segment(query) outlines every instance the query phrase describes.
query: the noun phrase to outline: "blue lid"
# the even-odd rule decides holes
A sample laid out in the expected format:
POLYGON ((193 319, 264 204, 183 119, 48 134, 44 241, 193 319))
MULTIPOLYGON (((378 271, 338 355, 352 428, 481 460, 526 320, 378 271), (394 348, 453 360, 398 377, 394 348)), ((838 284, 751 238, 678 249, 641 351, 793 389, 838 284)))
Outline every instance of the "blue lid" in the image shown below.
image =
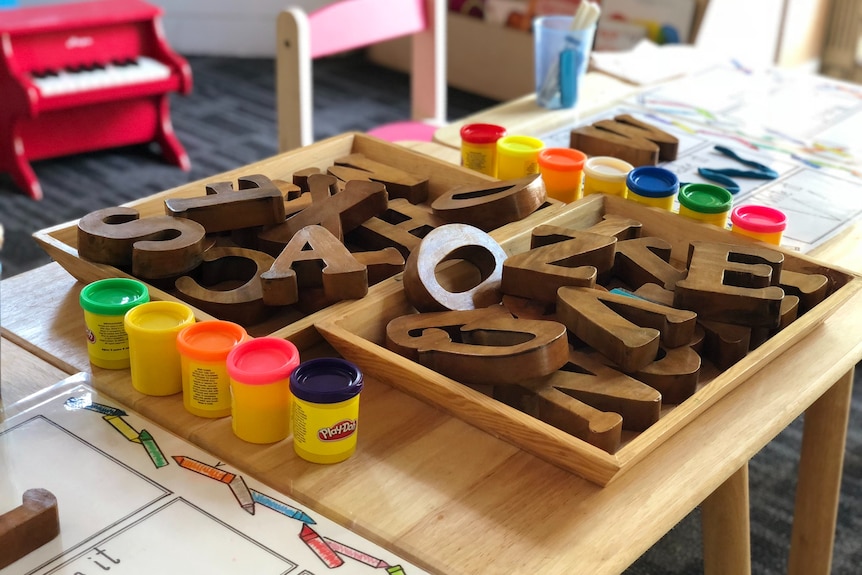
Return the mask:
POLYGON ((348 400, 359 394, 363 386, 363 375, 357 366, 350 362, 339 358, 316 358, 302 363, 294 369, 290 376, 290 389, 294 396, 304 401, 315 403, 331 404, 348 400))
POLYGON ((655 198, 659 198, 673 195, 677 193, 679 186, 679 182, 678 177, 674 173, 667 169, 655 166, 642 166, 633 169, 628 173, 626 181, 628 189, 640 196, 655 198))

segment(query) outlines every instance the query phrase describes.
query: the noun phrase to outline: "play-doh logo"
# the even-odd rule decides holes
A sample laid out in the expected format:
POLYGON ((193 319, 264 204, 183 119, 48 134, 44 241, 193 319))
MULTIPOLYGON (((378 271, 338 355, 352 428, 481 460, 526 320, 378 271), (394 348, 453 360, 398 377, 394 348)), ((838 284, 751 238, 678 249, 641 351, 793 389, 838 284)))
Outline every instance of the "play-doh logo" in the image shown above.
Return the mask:
POLYGON ((357 425, 357 420, 343 420, 327 428, 319 429, 317 433, 319 440, 326 442, 336 441, 344 439, 350 436, 356 431, 357 425))
POLYGON ((85 328, 85 332, 87 340, 92 344, 95 343, 96 339, 95 335, 89 328, 85 328))

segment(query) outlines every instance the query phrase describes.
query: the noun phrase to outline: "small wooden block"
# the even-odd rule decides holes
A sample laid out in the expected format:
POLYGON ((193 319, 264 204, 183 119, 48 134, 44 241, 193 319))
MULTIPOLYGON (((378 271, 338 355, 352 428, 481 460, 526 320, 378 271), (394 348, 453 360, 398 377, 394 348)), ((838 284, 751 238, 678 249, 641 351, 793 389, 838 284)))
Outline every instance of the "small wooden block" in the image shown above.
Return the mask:
POLYGON ((200 267, 196 272, 196 279, 190 276, 182 276, 176 280, 175 287, 183 295, 182 299, 208 313, 219 318, 246 326, 258 323, 270 312, 264 303, 260 275, 273 264, 274 258, 262 252, 238 247, 214 247, 207 251, 200 267))
POLYGON ((609 272, 613 266, 616 238, 572 230, 566 230, 570 239, 530 250, 507 258, 503 265, 501 289, 506 294, 549 302, 555 302, 557 298, 557 290, 563 286, 593 287, 599 273, 609 272))
POLYGON ((57 501, 54 495, 46 489, 40 488, 26 490, 22 497, 22 505, 0 516, 0 570, 25 556, 55 538, 60 532, 59 514, 57 501))
POLYGON ((205 244, 205 228, 195 221, 167 216, 140 218, 137 209, 126 207, 111 207, 89 213, 80 219, 77 227, 78 255, 83 259, 127 269, 131 267, 132 274, 142 279, 157 279, 175 277, 188 272, 198 266, 202 260, 205 244))
POLYGON ((546 192, 538 173, 524 178, 478 185, 457 187, 437 198, 431 205, 433 212, 447 222, 469 224, 486 231, 491 231, 506 224, 520 220, 536 211, 546 201, 546 192))
POLYGON ((568 360, 568 346, 565 326, 556 322, 513 318, 500 305, 471 310, 436 312, 401 316, 390 321, 386 329, 386 344, 388 348, 439 373, 466 384, 479 384, 507 385, 520 382, 526 379, 545 376, 560 368, 568 360))
POLYGON ((416 205, 411 204, 404 198, 389 199, 388 208, 382 213, 367 220, 349 234, 347 241, 368 248, 380 248, 395 247, 406 259, 430 231, 446 223, 443 219, 432 213, 429 207, 424 204, 416 205))
POLYGON ((351 252, 356 261, 360 264, 366 266, 367 272, 367 282, 369 286, 373 285, 403 271, 405 266, 405 259, 398 250, 392 247, 388 247, 381 250, 361 252, 351 252))
POLYGON ((702 354, 721 370, 726 370, 744 357, 749 352, 751 337, 751 327, 708 320, 699 319, 698 323, 705 331, 702 354))
POLYGON ((310 225, 299 230, 291 239, 278 257, 271 263, 271 267, 260 275, 263 293, 263 301, 268 305, 288 305, 298 302, 301 289, 322 287, 326 301, 333 302, 348 299, 358 299, 364 297, 369 289, 366 266, 358 262, 342 243, 325 228, 318 225, 310 225))
POLYGON ((791 294, 797 296, 800 301, 800 308, 803 312, 811 309, 825 299, 829 292, 830 286, 830 282, 827 276, 820 274, 808 274, 796 272, 790 270, 782 269, 779 280, 779 286, 784 290, 786 294, 791 294))
POLYGON ((329 168, 329 173, 344 181, 355 179, 366 179, 384 184, 390 198, 406 198, 410 203, 415 204, 425 202, 428 197, 428 178, 416 176, 402 170, 370 159, 360 153, 356 153, 336 159, 333 166, 329 168))
POLYGON ((405 266, 403 278, 404 289, 408 300, 420 312, 451 310, 470 310, 489 306, 501 302, 500 283, 503 265, 506 255, 503 249, 490 235, 475 227, 463 224, 447 224, 431 231, 410 255, 405 266), (473 286, 460 285, 456 288, 444 287, 438 274, 438 265, 451 260, 466 260, 479 274, 478 282, 474 283, 472 276, 466 278, 473 286))
POLYGON ((576 287, 563 287, 558 290, 557 317, 577 337, 607 357, 627 373, 636 372, 654 361, 658 354, 660 339, 667 347, 678 347, 691 341, 694 336, 696 315, 690 311, 676 309, 639 299, 588 288, 576 287))
POLYGON ((207 233, 213 233, 258 226, 279 224, 284 221, 285 216, 284 199, 281 192, 268 177, 261 175, 250 175, 238 178, 238 191, 234 190, 231 182, 219 182, 207 185, 205 196, 186 198, 170 198, 165 200, 166 214, 174 217, 185 218, 198 222, 204 227, 207 233))
POLYGON ((778 327, 781 302, 785 292, 776 285, 784 258, 781 252, 754 245, 743 245, 703 242, 691 242, 688 259, 688 276, 676 283, 674 307, 695 311, 700 318, 749 326, 778 327))
POLYGON ((678 280, 686 278, 687 270, 679 270, 670 264, 671 248, 670 244, 661 238, 651 237, 645 237, 618 242, 616 246, 616 252, 614 268, 614 275, 635 289, 649 283, 654 283, 668 290, 673 290, 678 280))
POLYGON ((664 404, 679 404, 696 392, 701 365, 701 357, 688 345, 675 348, 668 348, 661 346, 657 358, 647 366, 629 375, 658 391, 661 395, 664 404))
POLYGON ((272 255, 278 255, 284 247, 299 230, 309 225, 320 225, 336 214, 341 220, 342 232, 347 233, 357 227, 369 218, 382 213, 387 209, 388 200, 385 187, 381 183, 357 180, 348 181, 344 190, 322 201, 314 201, 310 206, 278 225, 264 230, 258 235, 261 249, 272 255))

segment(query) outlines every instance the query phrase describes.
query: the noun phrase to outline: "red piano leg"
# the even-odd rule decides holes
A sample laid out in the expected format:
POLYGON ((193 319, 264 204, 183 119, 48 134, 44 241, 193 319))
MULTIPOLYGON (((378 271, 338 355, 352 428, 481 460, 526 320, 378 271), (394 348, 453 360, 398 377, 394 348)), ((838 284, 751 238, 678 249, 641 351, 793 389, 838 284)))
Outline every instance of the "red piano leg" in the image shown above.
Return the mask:
POLYGON ((0 171, 6 172, 10 174, 15 184, 30 197, 35 200, 41 200, 43 196, 41 186, 26 157, 23 143, 14 127, 6 125, 0 132, 7 134, 0 139, 0 171))
POLYGON ((167 94, 160 96, 158 126, 156 131, 155 140, 161 148, 163 156, 168 162, 178 166, 185 171, 189 171, 191 167, 190 160, 183 147, 174 133, 170 117, 169 104, 169 99, 167 94))

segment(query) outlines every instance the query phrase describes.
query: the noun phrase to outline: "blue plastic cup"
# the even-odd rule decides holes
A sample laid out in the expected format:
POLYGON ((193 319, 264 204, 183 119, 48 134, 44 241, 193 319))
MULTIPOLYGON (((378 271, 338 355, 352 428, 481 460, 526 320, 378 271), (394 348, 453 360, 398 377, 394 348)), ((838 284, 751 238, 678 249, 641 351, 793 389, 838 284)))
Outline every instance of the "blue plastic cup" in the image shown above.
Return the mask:
POLYGON ((586 74, 596 29, 596 25, 580 30, 570 30, 574 16, 550 15, 534 19, 534 54, 535 84, 538 104, 548 109, 571 108, 577 104, 580 79, 586 74))

